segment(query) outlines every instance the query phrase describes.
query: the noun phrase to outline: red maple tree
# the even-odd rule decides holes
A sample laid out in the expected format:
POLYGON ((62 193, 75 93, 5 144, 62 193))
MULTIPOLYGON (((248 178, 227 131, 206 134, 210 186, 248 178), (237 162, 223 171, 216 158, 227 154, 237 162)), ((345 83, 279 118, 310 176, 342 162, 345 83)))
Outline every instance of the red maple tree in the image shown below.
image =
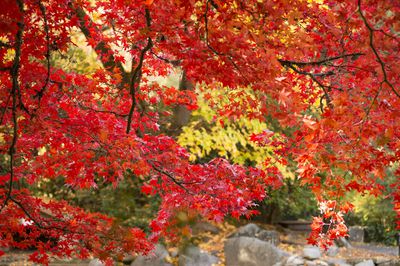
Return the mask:
POLYGON ((205 164, 190 164, 187 153, 172 137, 159 133, 159 104, 184 106, 188 109, 196 108, 196 94, 191 90, 179 90, 149 83, 148 76, 165 76, 178 66, 191 83, 216 89, 220 86, 232 88, 251 88, 257 98, 230 102, 219 110, 220 115, 233 118, 242 115, 264 120, 268 117, 277 121, 282 129, 291 128, 290 134, 270 131, 252 135, 252 139, 262 145, 274 145, 276 159, 284 165, 290 157, 297 163, 299 178, 311 187, 319 202, 322 216, 314 219, 310 242, 326 245, 336 238, 347 234, 342 215, 352 209, 352 205, 341 200, 347 191, 386 195, 393 198, 394 207, 400 217, 400 178, 387 192, 381 184, 388 166, 397 167, 394 175, 399 176, 400 140, 400 97, 399 80, 400 2, 395 0, 310 1, 294 0, 261 1, 215 0, 162 1, 120 0, 97 1, 79 0, 2 0, 0 12, 0 144, 2 155, 0 182, 0 246, 24 248, 34 246, 38 250, 30 257, 34 261, 48 264, 48 255, 87 257, 91 253, 103 259, 129 252, 148 252, 159 238, 170 233, 171 217, 177 209, 192 209, 208 219, 219 221, 229 214, 236 216, 253 214, 254 201, 264 199, 266 186, 279 186, 280 174, 269 157, 264 170, 234 165, 220 158, 205 164), (34 197, 29 190, 29 184, 62 176, 66 185, 78 188, 96 187, 99 182, 118 184, 127 170, 148 180, 141 190, 145 193, 161 195, 162 203, 157 217, 150 225, 153 234, 146 236, 141 230, 121 228, 111 218, 70 206, 67 202, 47 201, 34 197), (71 32, 78 29, 85 37, 88 45, 95 50, 103 67, 91 75, 70 72, 51 66, 51 54, 64 52, 71 43, 71 32), (43 234, 57 242, 39 240, 43 234), (129 59, 131 69, 125 68, 129 59))

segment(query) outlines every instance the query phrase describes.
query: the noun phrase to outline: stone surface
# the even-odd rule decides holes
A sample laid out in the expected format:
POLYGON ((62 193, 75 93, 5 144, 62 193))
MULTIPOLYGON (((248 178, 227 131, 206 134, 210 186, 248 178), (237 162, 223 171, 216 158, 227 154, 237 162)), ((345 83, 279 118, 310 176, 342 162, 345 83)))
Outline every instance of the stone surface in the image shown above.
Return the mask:
POLYGON ((105 264, 100 260, 96 258, 94 259, 93 259, 89 262, 88 266, 105 266, 105 264))
POLYGON ((268 242, 276 246, 279 245, 279 236, 278 232, 269 230, 261 230, 261 231, 257 233, 255 237, 256 237, 261 240, 264 241, 268 242))
POLYGON ((228 237, 239 237, 243 236, 248 237, 254 237, 260 239, 260 240, 268 242, 276 246, 279 244, 279 236, 278 232, 274 231, 261 229, 261 228, 254 224, 250 223, 246 225, 241 227, 233 234, 228 237))
POLYGON ((309 261, 311 260, 306 260, 305 263, 306 266, 329 266, 329 263, 321 260, 315 260, 309 261))
POLYGON ((329 263, 325 261, 321 260, 315 260, 311 262, 315 263, 316 266, 329 266, 329 263))
POLYGON ((300 266, 304 265, 305 262, 304 259, 296 255, 293 255, 291 256, 287 259, 285 264, 283 265, 288 266, 300 266))
POLYGON ((240 227, 235 233, 230 236, 231 237, 237 237, 242 236, 253 237, 262 229, 256 225, 252 223, 249 223, 244 226, 240 227))
POLYGON ((329 266, 350 266, 353 264, 349 264, 345 259, 341 258, 326 258, 326 262, 327 262, 329 266))
POLYGON ((400 266, 400 259, 388 259, 382 258, 378 258, 375 260, 374 258, 375 264, 375 265, 380 266, 400 266))
POLYGON ((284 255, 284 253, 272 244, 265 241, 262 241, 256 238, 241 236, 243 237, 236 237, 227 239, 224 246, 225 257, 225 261, 227 266, 271 266, 280 262, 284 255))
POLYGON ((341 238, 335 239, 335 244, 336 242, 337 246, 342 247, 350 248, 352 247, 350 243, 345 239, 347 238, 342 237, 341 238))
POLYGON ((365 260, 354 265, 357 266, 375 266, 375 265, 372 259, 368 259, 370 260, 365 260))
POLYGON ((364 242, 364 238, 365 232, 363 227, 359 226, 350 226, 349 229, 349 241, 354 242, 364 242))
POLYGON ((326 255, 332 257, 336 256, 339 252, 339 247, 335 246, 337 245, 332 245, 331 248, 330 246, 326 252, 326 255))
POLYGON ((321 257, 321 251, 319 247, 313 246, 307 246, 303 248, 303 256, 304 258, 314 260, 312 259, 317 259, 321 257))
POLYGON ((391 260, 390 258, 380 257, 376 257, 378 258, 374 258, 373 260, 376 265, 383 264, 390 262, 391 260))
POLYGON ((149 255, 145 256, 139 256, 132 262, 131 266, 169 266, 172 264, 166 263, 165 259, 169 256, 169 254, 165 247, 162 245, 158 244, 155 248, 149 255))
POLYGON ((210 266, 217 263, 219 261, 217 257, 210 254, 194 246, 188 246, 179 256, 179 266, 210 266))
POLYGON ((199 222, 195 224, 192 229, 193 234, 196 234, 205 232, 209 232, 214 234, 218 234, 220 231, 221 230, 217 227, 208 222, 199 222))

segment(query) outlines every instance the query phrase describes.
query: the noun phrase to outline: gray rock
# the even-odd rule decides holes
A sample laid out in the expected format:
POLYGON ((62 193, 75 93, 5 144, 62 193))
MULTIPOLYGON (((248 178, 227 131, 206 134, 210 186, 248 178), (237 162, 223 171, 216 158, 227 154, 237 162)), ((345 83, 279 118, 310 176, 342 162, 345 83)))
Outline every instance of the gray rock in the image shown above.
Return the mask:
POLYGON ((214 234, 218 234, 220 231, 220 229, 219 228, 215 226, 210 223, 206 222, 199 222, 195 224, 192 229, 193 234, 196 234, 205 232, 209 232, 214 234))
POLYGON ((352 264, 350 265, 355 265, 364 261, 366 260, 363 258, 357 257, 353 258, 355 257, 349 257, 351 258, 347 258, 347 263, 352 264))
POLYGON ((237 237, 231 238, 226 241, 224 246, 225 260, 227 266, 271 266, 280 262, 284 255, 282 251, 270 243, 254 238, 242 236, 243 237, 237 237))
POLYGON ((169 255, 173 258, 177 257, 178 255, 178 250, 174 250, 170 252, 172 253, 169 255))
POLYGON ((335 239, 335 243, 340 247, 352 248, 350 247, 352 247, 350 243, 345 239, 347 238, 342 237, 341 238, 335 239))
POLYGON ((304 265, 305 262, 304 259, 296 255, 293 255, 289 257, 286 261, 285 266, 297 266, 304 265))
POLYGON ((396 259, 382 258, 383 257, 374 259, 375 265, 380 266, 400 266, 400 259, 396 259))
POLYGON ((219 261, 217 257, 210 254, 194 246, 190 246, 186 248, 185 248, 183 252, 179 255, 179 266, 212 266, 210 265, 215 264, 219 261))
POLYGON ((242 236, 253 237, 262 229, 256 225, 252 223, 250 223, 246 225, 239 228, 236 233, 233 234, 229 237, 237 237, 242 236))
POLYGON ((377 258, 373 258, 374 263, 376 264, 380 264, 385 263, 391 260, 390 258, 382 257, 375 257, 377 258))
POLYGON ((339 247, 335 246, 337 245, 332 245, 331 248, 330 246, 326 252, 326 255, 332 257, 336 256, 339 252, 339 247))
POLYGON ((100 260, 96 258, 94 259, 93 259, 89 262, 88 266, 105 266, 105 264, 100 260))
POLYGON ((349 229, 349 241, 354 242, 364 242, 364 238, 365 232, 364 228, 360 226, 350 226, 349 229))
POLYGON ((325 261, 321 260, 315 260, 311 262, 315 263, 316 266, 329 266, 329 263, 325 261))
POLYGON ((261 231, 257 233, 255 237, 256 237, 261 240, 264 241, 268 242, 276 246, 279 245, 279 236, 278 232, 274 231, 266 230, 261 230, 261 231))
POLYGON ((163 245, 158 244, 154 247, 156 248, 146 256, 139 256, 132 262, 131 266, 170 266, 171 264, 165 262, 165 260, 169 255, 168 251, 166 249, 163 245))
POLYGON ((321 257, 321 251, 319 247, 313 246, 307 246, 303 248, 303 257, 307 259, 311 259, 312 260, 317 259, 321 257))
POLYGON ((228 237, 239 237, 243 236, 248 237, 255 237, 263 241, 269 242, 270 243, 276 246, 279 244, 279 236, 278 232, 274 231, 266 230, 262 229, 256 225, 251 223, 246 225, 239 228, 238 231, 228 237))
POLYGON ((372 259, 368 259, 370 260, 365 260, 354 265, 357 266, 375 266, 375 265, 372 259))
POLYGON ((326 260, 328 264, 328 265, 333 266, 350 266, 353 264, 346 263, 348 262, 344 259, 340 258, 326 258, 326 260))

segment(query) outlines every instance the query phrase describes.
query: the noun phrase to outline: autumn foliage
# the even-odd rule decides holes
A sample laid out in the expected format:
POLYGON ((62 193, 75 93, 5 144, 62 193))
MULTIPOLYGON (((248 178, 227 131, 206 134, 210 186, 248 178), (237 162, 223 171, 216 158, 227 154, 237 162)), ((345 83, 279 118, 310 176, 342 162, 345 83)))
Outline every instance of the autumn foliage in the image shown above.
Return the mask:
POLYGON ((259 1, 215 0, 162 1, 120 0, 2 0, 0 4, 0 146, 2 155, 0 169, 0 247, 37 247, 30 259, 42 263, 48 263, 48 255, 86 257, 93 254, 102 259, 121 256, 127 252, 148 252, 160 237, 173 236, 174 213, 189 209, 208 219, 219 221, 229 214, 235 217, 253 215, 254 202, 265 198, 266 187, 279 187, 282 176, 275 164, 296 164, 298 178, 312 189, 320 204, 321 216, 314 219, 310 243, 326 246, 347 233, 343 215, 352 209, 352 204, 341 200, 348 191, 378 195, 383 194, 392 199, 400 220, 400 178, 387 191, 382 185, 388 167, 396 168, 395 175, 400 176, 400 93, 399 82, 400 2, 395 0, 308 1, 302 0, 259 1), (184 106, 190 110, 196 109, 196 91, 163 86, 150 81, 150 76, 165 76, 179 67, 187 79, 201 90, 217 90, 222 87, 236 89, 238 95, 223 104, 216 104, 217 99, 209 99, 222 118, 236 119, 241 116, 278 123, 280 129, 254 133, 250 139, 260 145, 274 146, 274 155, 260 169, 235 165, 223 159, 215 159, 205 164, 190 163, 188 152, 177 144, 173 135, 167 136, 160 131, 161 119, 167 115, 164 107, 184 106), (160 211, 150 225, 152 233, 146 236, 140 229, 120 227, 112 218, 82 210, 63 201, 36 198, 29 192, 30 185, 63 176, 66 185, 75 189, 95 188, 102 183, 118 184, 128 170, 146 181, 141 192, 152 195, 159 194, 162 200, 160 211), (52 54, 64 53, 69 46, 75 45, 71 36, 78 33, 84 35, 87 45, 96 52, 102 68, 90 74, 76 73, 52 66, 52 54), (251 89, 253 97, 242 97, 241 90, 251 89))

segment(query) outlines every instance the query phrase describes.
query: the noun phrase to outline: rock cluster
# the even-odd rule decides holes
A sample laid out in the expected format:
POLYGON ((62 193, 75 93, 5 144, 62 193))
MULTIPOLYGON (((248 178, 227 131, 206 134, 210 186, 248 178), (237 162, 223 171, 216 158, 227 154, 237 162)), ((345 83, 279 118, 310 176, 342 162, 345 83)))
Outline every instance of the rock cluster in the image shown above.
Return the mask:
MULTIPOLYGON (((323 253, 318 247, 308 245, 304 246, 301 254, 291 254, 284 251, 278 247, 279 241, 279 234, 275 231, 265 230, 254 224, 250 223, 240 228, 226 239, 224 245, 225 265, 228 266, 400 266, 400 260, 393 260, 385 258, 365 259, 357 259, 347 260, 334 257, 339 253, 339 248, 336 244, 323 253)), ((173 266, 170 262, 172 257, 178 257, 179 266, 210 266, 219 263, 219 258, 195 246, 189 246, 179 252, 169 254, 165 247, 161 245, 157 245, 155 250, 150 255, 127 259, 123 262, 132 266, 173 266)), ((218 233, 219 229, 207 223, 197 225, 196 230, 216 234, 218 233)), ((345 238, 336 243, 340 246, 350 247, 350 245, 345 238)), ((92 260, 89 266, 103 266, 99 260, 92 260)), ((354 233, 354 238, 361 240, 360 236, 354 233)), ((358 227, 356 232, 361 234, 358 227)))

